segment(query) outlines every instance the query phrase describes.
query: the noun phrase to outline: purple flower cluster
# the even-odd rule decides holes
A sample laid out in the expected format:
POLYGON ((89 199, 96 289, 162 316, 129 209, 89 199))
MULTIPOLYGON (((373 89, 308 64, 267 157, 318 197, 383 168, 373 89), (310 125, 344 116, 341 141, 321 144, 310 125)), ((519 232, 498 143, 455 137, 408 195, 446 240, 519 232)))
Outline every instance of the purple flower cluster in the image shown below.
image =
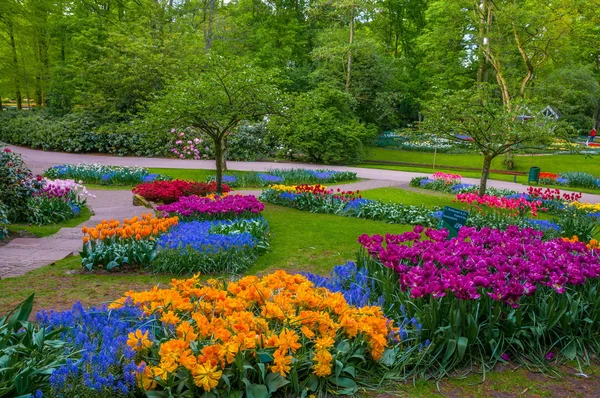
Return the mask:
POLYGON ((369 251, 370 255, 398 274, 401 289, 409 291, 412 298, 431 296, 435 298, 443 297, 450 293, 461 300, 477 300, 485 293, 494 300, 502 301, 517 309, 521 297, 533 295, 538 288, 545 286, 552 288, 558 293, 563 293, 568 285, 584 285, 588 279, 600 277, 600 260, 581 243, 558 240, 542 241, 543 233, 529 228, 521 229, 512 225, 505 231, 486 228, 479 230, 469 227, 461 228, 457 237, 447 240, 448 231, 428 229, 423 232, 428 239, 422 240, 423 227, 418 226, 412 231, 397 235, 375 236, 361 235, 358 242, 369 251))
POLYGON ((257 215, 264 209, 264 205, 253 196, 249 195, 230 195, 228 196, 211 198, 194 196, 182 197, 176 202, 170 204, 157 207, 157 210, 165 212, 172 216, 179 216, 188 219, 228 219, 238 217, 252 217, 257 215))

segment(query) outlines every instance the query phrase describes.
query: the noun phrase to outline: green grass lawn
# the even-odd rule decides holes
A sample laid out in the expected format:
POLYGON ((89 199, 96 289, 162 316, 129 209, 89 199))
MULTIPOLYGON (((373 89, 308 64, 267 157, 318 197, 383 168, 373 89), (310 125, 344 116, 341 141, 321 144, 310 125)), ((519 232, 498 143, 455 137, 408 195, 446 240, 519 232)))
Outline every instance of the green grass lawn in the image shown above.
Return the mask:
MULTIPOLYGON (((590 156, 574 154, 567 154, 563 155, 526 155, 522 156, 518 155, 514 157, 515 163, 515 171, 528 172, 529 168, 533 166, 540 167, 541 171, 548 172, 584 171, 596 175, 600 175, 600 163, 595 156, 590 156)), ((406 151, 378 148, 372 148, 367 156, 368 160, 377 160, 419 163, 429 165, 433 164, 434 153, 430 152, 424 152, 406 151)), ((470 167, 481 168, 483 163, 483 157, 479 154, 442 154, 438 153, 436 156, 436 168, 442 169, 444 165, 449 166, 470 167)), ((492 161, 492 169, 504 170, 502 163, 504 158, 502 155, 492 161)), ((507 176, 512 179, 513 176, 507 176)))
POLYGON ((88 220, 92 214, 88 207, 85 207, 79 216, 59 224, 56 224, 40 226, 24 224, 12 224, 8 226, 9 232, 17 233, 20 231, 24 231, 39 237, 44 237, 52 235, 58 232, 62 228, 72 228, 88 220))
POLYGON ((397 188, 378 188, 376 189, 361 191, 363 198, 385 202, 391 202, 417 206, 422 205, 430 208, 447 206, 462 207, 462 204, 454 202, 456 196, 451 194, 415 188, 414 190, 409 190, 397 188))

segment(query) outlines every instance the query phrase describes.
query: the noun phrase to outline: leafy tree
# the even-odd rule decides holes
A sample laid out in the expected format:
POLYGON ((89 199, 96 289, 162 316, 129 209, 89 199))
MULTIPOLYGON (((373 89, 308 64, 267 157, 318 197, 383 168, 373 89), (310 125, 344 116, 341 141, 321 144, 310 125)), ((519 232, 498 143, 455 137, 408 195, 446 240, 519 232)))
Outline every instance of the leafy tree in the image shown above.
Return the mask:
POLYGON ((196 69, 189 70, 189 74, 172 81, 161 98, 152 105, 150 112, 153 116, 171 122, 174 127, 195 127, 213 140, 215 149, 217 184, 217 191, 222 193, 222 180, 224 152, 228 135, 232 133, 241 121, 259 121, 272 114, 276 114, 282 107, 279 91, 276 86, 276 75, 274 71, 259 68, 241 59, 210 54, 197 61, 196 69))
POLYGON ((574 66, 566 67, 555 70, 542 80, 535 89, 535 93, 541 103, 547 103, 557 109, 562 113, 561 118, 568 122, 581 134, 586 134, 594 125, 594 111, 600 103, 600 85, 591 68, 578 65, 574 66))
POLYGON ((293 105, 287 112, 286 118, 277 120, 272 124, 277 124, 278 131, 284 143, 309 157, 311 161, 328 164, 345 164, 358 162, 362 159, 366 145, 372 143, 376 136, 376 129, 371 126, 364 126, 353 113, 353 108, 356 104, 353 98, 342 90, 322 85, 316 89, 297 95, 293 105))
POLYGON ((422 127, 425 131, 457 141, 466 141, 465 134, 472 139, 472 143, 484 157, 479 192, 480 197, 485 194, 487 182, 492 160, 499 155, 505 154, 518 146, 523 146, 528 144, 548 142, 554 135, 551 123, 540 116, 532 120, 522 120, 521 115, 525 112, 529 113, 531 109, 524 103, 515 104, 511 109, 507 109, 490 85, 480 84, 470 89, 460 90, 453 93, 445 93, 426 105, 425 119, 422 127))

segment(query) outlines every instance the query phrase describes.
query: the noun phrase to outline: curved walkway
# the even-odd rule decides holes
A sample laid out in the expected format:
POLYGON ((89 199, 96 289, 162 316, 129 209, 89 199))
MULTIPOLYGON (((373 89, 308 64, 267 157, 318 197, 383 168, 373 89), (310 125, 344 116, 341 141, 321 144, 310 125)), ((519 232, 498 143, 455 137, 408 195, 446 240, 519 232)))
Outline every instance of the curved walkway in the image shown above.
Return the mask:
MULTIPOLYGON (((162 168, 206 169, 214 170, 215 166, 214 161, 208 160, 189 160, 154 158, 122 157, 105 155, 50 152, 9 145, 11 149, 22 154, 26 162, 35 173, 41 173, 47 168, 58 164, 89 162, 99 163, 108 165, 135 166, 162 168)), ((386 186, 407 185, 413 177, 427 175, 421 172, 411 172, 341 166, 328 166, 310 164, 281 162, 248 162, 228 161, 227 165, 230 170, 247 171, 267 171, 274 168, 298 168, 315 169, 326 168, 334 170, 356 172, 359 178, 387 181, 386 186)), ((506 181, 488 180, 488 186, 498 188, 510 189, 521 192, 525 192, 527 187, 521 184, 506 181)), ((600 203, 600 195, 583 193, 582 201, 593 203, 600 203)), ((479 179, 463 178, 464 183, 479 184, 479 179)))
MULTIPOLYGON (((81 248, 81 229, 82 225, 93 226, 105 219, 120 219, 132 217, 148 211, 145 207, 133 206, 131 192, 127 190, 95 190, 91 191, 96 197, 87 201, 93 215, 89 220, 74 228, 63 228, 57 234, 44 238, 17 238, 0 248, 0 279, 22 275, 29 271, 55 262, 78 252, 81 248)), ((214 169, 214 161, 123 157, 83 154, 48 152, 9 145, 10 149, 22 154, 25 161, 34 173, 41 174, 45 169, 60 164, 90 162, 112 165, 153 167, 160 168, 214 169)), ((426 173, 338 166, 326 166, 309 164, 278 162, 239 162, 229 161, 228 169, 243 171, 266 171, 273 168, 295 168, 318 169, 326 167, 333 170, 357 172, 358 177, 366 180, 339 186, 343 190, 363 190, 387 187, 407 187, 412 178, 425 175, 426 173)), ((490 180, 489 186, 525 192, 527 187, 520 184, 502 181, 490 180)), ((583 194, 583 200, 592 203, 600 203, 600 195, 583 194)), ((259 196, 261 190, 238 191, 237 192, 259 196)), ((477 179, 463 178, 463 182, 478 184, 477 179)), ((335 190, 338 186, 329 186, 335 190)))
POLYGON ((81 226, 94 226, 103 220, 112 218, 121 220, 148 212, 146 208, 132 205, 132 195, 130 191, 93 190, 89 191, 97 197, 88 199, 88 204, 94 215, 89 220, 74 228, 63 228, 52 236, 41 238, 16 238, 0 248, 0 279, 23 275, 29 271, 52 263, 79 252, 82 247, 82 241, 81 226))

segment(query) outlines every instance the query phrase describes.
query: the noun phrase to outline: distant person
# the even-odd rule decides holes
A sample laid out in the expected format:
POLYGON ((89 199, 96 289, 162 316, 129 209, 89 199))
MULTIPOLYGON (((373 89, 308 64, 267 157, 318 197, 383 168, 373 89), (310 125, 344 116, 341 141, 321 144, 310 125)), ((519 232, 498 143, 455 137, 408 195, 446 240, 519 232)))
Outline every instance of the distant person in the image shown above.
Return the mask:
POLYGON ((589 134, 588 144, 593 142, 597 133, 595 128, 592 128, 591 132, 589 134))

